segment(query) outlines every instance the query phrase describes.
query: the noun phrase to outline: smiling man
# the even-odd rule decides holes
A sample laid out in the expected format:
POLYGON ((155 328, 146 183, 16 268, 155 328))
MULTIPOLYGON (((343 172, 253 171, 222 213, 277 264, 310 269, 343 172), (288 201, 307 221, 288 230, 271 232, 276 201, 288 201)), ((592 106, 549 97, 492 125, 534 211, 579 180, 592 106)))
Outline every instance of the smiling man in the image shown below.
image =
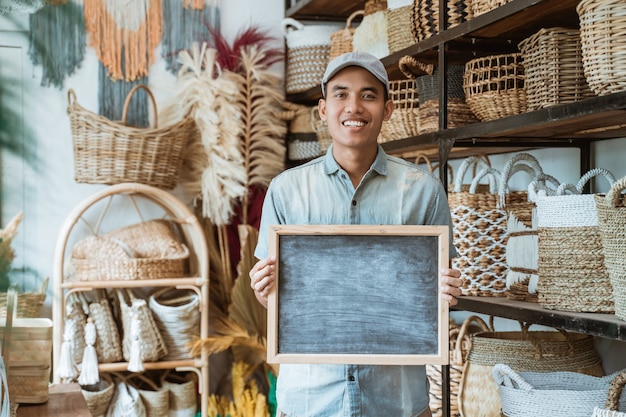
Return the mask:
MULTIPOLYGON (((383 122, 391 117, 393 104, 389 97, 389 84, 387 72, 380 60, 368 53, 348 53, 338 57, 329 63, 322 82, 323 97, 318 104, 319 116, 327 122, 332 141, 326 155, 282 173, 271 182, 264 203, 257 247, 254 254, 259 260, 250 272, 251 285, 259 302, 267 307, 267 296, 274 288, 276 259, 268 257, 268 240, 269 226, 275 224, 319 224, 450 225, 451 221, 447 198, 440 181, 429 173, 406 161, 387 155, 377 141, 383 122)), ((314 364, 281 364, 277 385, 278 417, 297 417, 425 417, 430 416, 427 378, 424 366, 338 365, 314 364)), ((441 296, 453 306, 460 295, 460 271, 446 268, 440 272, 441 296)), ((450 257, 457 255, 450 236, 450 257)))

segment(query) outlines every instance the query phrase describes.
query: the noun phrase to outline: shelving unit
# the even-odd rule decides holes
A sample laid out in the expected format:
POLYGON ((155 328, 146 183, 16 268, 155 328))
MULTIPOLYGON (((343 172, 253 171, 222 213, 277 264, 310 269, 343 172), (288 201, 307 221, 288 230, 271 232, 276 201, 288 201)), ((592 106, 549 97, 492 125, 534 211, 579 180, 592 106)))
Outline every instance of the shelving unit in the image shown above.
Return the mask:
MULTIPOLYGON (((450 158, 461 158, 471 154, 511 152, 541 147, 575 147, 580 149, 580 170, 585 172, 591 169, 590 146, 595 141, 626 137, 626 92, 591 98, 570 104, 563 104, 487 122, 482 122, 451 129, 447 129, 446 94, 447 85, 444 76, 439 79, 439 131, 382 143, 387 153, 402 156, 423 151, 433 159, 445 162, 450 158)), ((449 64, 462 64, 477 57, 517 51, 517 44, 542 28, 555 27, 579 27, 579 18, 575 10, 580 0, 512 0, 506 4, 449 29, 446 22, 442 23, 444 29, 433 36, 382 59, 392 79, 402 78, 397 63, 402 56, 411 55, 425 62, 435 64, 443 74, 449 64)), ((626 341, 626 323, 610 314, 573 313, 548 310, 536 304, 495 297, 465 297, 459 299, 458 309, 540 324, 617 340, 626 341)), ((324 16, 328 1, 299 1, 300 8, 286 8, 286 16, 295 13, 324 16)), ((287 96, 288 100, 298 102, 313 101, 320 97, 321 90, 317 87, 302 93, 287 96)), ((447 176, 445 163, 441 163, 439 167, 442 180, 447 176)), ((439 0, 439 10, 447 10, 447 0, 439 0)), ((444 416, 450 414, 444 391, 444 416)), ((447 385, 447 373, 444 373, 444 390, 447 385)), ((335 17, 345 19, 347 13, 335 17)), ((337 5, 335 11, 341 11, 341 6, 337 5)), ((337 3, 352 4, 346 0, 337 3)))
MULTIPOLYGON (((160 288, 167 287, 193 290, 198 294, 200 311, 199 336, 204 339, 208 336, 209 280, 208 247, 203 231, 195 215, 179 200, 167 192, 151 186, 131 183, 110 186, 94 194, 79 204, 68 217, 59 234, 55 250, 53 284, 55 298, 53 302, 53 361, 55 370, 59 368, 67 296, 72 293, 107 288, 160 288), (66 261, 71 248, 70 241, 76 239, 75 226, 82 221, 89 223, 86 218, 97 205, 100 210, 100 221, 105 214, 115 197, 119 197, 129 197, 133 205, 137 207, 135 199, 144 200, 148 205, 157 209, 157 213, 165 216, 179 225, 182 241, 189 248, 189 275, 182 277, 157 279, 109 280, 105 277, 101 280, 80 281, 66 280, 67 268, 66 261)), ((194 371, 198 376, 201 414, 206 415, 209 381, 209 368, 208 353, 202 352, 199 358, 186 358, 143 363, 145 370, 161 370, 174 369, 178 371, 194 371)), ((125 371, 128 366, 127 362, 100 363, 98 367, 101 373, 125 371)), ((56 371, 53 378, 55 383, 61 383, 56 371)))

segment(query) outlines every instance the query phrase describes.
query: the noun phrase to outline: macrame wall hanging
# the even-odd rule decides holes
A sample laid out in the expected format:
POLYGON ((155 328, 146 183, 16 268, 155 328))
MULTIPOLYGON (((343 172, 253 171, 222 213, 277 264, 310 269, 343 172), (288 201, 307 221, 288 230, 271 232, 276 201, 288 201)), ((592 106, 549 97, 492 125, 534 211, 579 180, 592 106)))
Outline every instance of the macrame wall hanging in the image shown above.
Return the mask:
POLYGON ((84 0, 84 7, 85 25, 90 35, 90 45, 94 48, 99 59, 107 69, 109 77, 113 80, 133 81, 148 75, 149 68, 154 60, 154 50, 161 40, 162 21, 161 17, 162 11, 161 0, 84 0))
POLYGON ((62 88, 65 78, 73 74, 83 61, 85 53, 85 24, 83 14, 82 2, 67 0, 47 0, 47 4, 36 13, 30 15, 29 20, 30 33, 29 42, 29 56, 33 65, 43 65, 41 85, 46 87, 53 86, 62 88))
MULTIPOLYGON (((134 81, 128 82, 123 80, 115 81, 111 80, 105 67, 100 62, 99 67, 99 114, 111 120, 117 120, 121 122, 124 104, 130 90, 138 84, 148 84, 147 77, 138 78, 134 81)), ((148 96, 144 90, 141 89, 130 99, 125 124, 139 127, 145 127, 149 126, 148 96)))
POLYGON ((211 34, 211 29, 219 33, 220 28, 220 12, 218 0, 210 0, 206 5, 204 0, 172 0, 163 2, 163 12, 162 56, 165 61, 167 70, 175 75, 180 67, 178 60, 178 55, 181 51, 190 49, 193 42, 204 42, 213 47, 213 40, 211 34))

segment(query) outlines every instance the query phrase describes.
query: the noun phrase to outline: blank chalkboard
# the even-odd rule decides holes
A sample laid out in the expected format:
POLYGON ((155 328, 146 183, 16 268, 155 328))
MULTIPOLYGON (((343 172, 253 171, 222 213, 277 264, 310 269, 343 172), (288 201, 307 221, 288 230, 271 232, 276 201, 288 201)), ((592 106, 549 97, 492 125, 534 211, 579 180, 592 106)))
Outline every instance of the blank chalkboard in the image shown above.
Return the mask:
POLYGON ((321 225, 289 226, 271 226, 270 239, 270 254, 277 257, 276 287, 268 298, 268 363, 413 364, 445 364, 448 360, 448 303, 442 301, 439 292, 439 269, 448 266, 448 226, 385 226, 357 225, 325 226, 321 225))

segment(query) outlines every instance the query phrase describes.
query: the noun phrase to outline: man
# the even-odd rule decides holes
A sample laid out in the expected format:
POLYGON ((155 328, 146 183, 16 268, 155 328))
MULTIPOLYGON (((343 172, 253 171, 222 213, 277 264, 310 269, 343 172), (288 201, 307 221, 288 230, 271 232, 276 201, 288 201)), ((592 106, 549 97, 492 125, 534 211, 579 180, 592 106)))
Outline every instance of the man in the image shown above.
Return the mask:
MULTIPOLYGON (((267 307, 267 297, 274 287, 275 258, 268 258, 268 227, 273 224, 373 224, 450 225, 451 221, 447 198, 440 181, 429 173, 406 161, 386 155, 377 140, 383 122, 391 117, 393 104, 389 97, 389 80, 383 64, 375 57, 366 53, 349 53, 337 57, 329 63, 322 81, 323 98, 318 103, 319 116, 327 122, 332 141, 326 155, 281 173, 270 184, 264 201, 259 239, 255 254, 261 260, 250 270, 251 285, 259 302, 267 307)), ((277 383, 278 415, 292 417, 371 417, 430 416, 427 378, 424 366, 302 365, 282 364, 277 383)), ((440 278, 443 299, 454 305, 461 292, 460 271, 444 268, 440 278)), ((456 256, 450 235, 450 256, 456 256)))

